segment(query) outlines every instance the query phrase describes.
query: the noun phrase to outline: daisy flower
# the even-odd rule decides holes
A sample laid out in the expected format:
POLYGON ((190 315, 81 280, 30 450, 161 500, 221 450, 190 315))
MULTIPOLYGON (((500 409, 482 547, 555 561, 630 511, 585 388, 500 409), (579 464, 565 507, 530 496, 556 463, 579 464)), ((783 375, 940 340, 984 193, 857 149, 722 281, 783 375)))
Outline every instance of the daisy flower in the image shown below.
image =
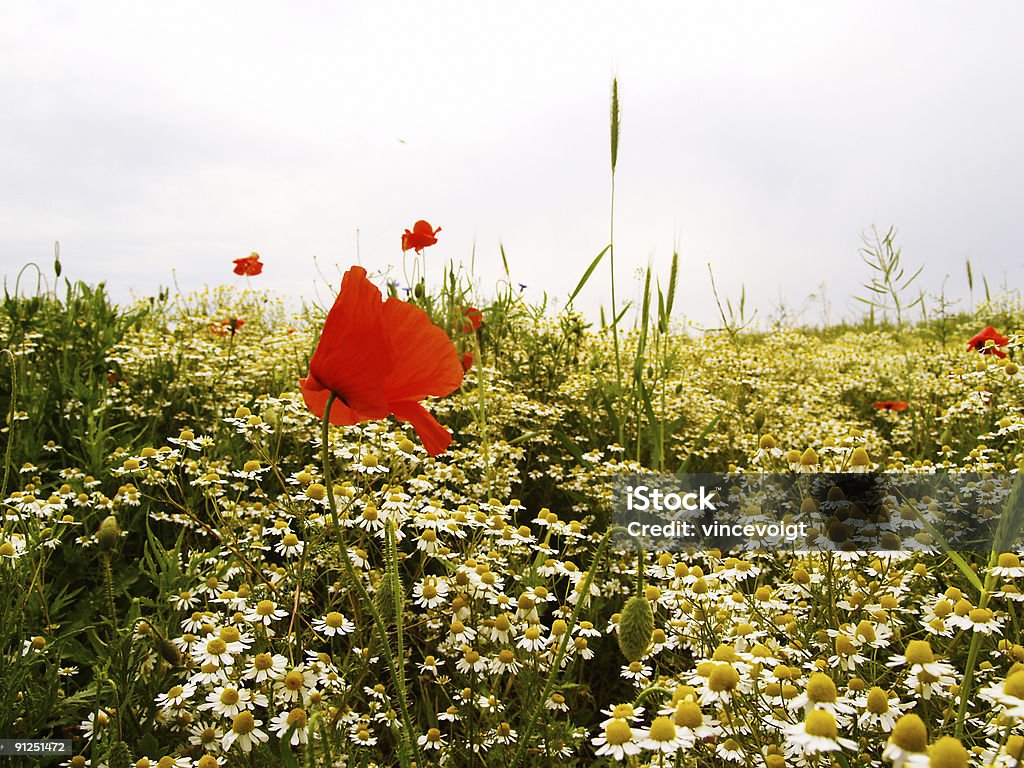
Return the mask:
POLYGON ((688 745, 685 739, 678 734, 676 724, 669 718, 665 716, 658 716, 652 723, 647 732, 647 738, 639 743, 642 748, 664 754, 673 754, 688 745))
POLYGON ((245 619, 253 623, 262 623, 266 628, 274 621, 280 620, 288 616, 288 612, 278 607, 272 600, 266 599, 260 601, 248 611, 243 614, 245 619))
POLYGON ((188 701, 195 693, 197 688, 187 682, 185 685, 174 685, 168 692, 159 694, 155 698, 155 703, 162 709, 169 711, 173 711, 183 708, 188 701))
POLYGON ((864 710, 857 718, 858 726, 862 728, 874 727, 886 732, 890 732, 894 728, 897 717, 903 714, 904 710, 913 705, 901 704, 898 697, 875 685, 869 690, 864 699, 857 702, 857 706, 864 710))
POLYGON ((1006 707, 1005 714, 1011 717, 1024 717, 1024 670, 1019 670, 1008 675, 1003 682, 986 687, 979 692, 982 697, 1006 707))
POLYGON ((343 635, 348 634, 354 631, 355 627, 354 623, 339 612, 331 611, 324 616, 313 621, 312 625, 315 630, 327 636, 343 635))
MULTIPOLYGON (((228 685, 222 685, 207 693, 206 702, 199 706, 199 710, 209 710, 226 717, 233 717, 244 710, 252 709, 256 702, 252 692, 244 688, 238 688, 228 685)), ((259 694, 262 704, 266 705, 266 698, 259 694)))
POLYGON ((854 741, 838 737, 838 729, 835 717, 831 711, 824 709, 817 709, 808 713, 804 721, 790 726, 786 729, 787 741, 805 755, 815 755, 823 752, 838 751, 845 749, 856 749, 858 745, 854 741))
POLYGON ((299 539, 297 535, 293 533, 288 533, 283 536, 278 544, 274 546, 274 550, 280 554, 290 557, 299 555, 303 552, 304 544, 299 539))
POLYGON ((293 746, 308 743, 307 718, 305 710, 301 708, 295 708, 290 710, 281 710, 270 722, 270 730, 282 740, 290 729, 295 728, 288 743, 293 746))
POLYGON ((608 755, 621 762, 627 757, 638 754, 642 749, 639 739, 646 739, 647 734, 641 730, 634 731, 624 719, 613 719, 604 726, 604 732, 599 736, 591 739, 591 743, 598 748, 594 753, 599 756, 608 755))
POLYGON ((350 740, 355 744, 361 746, 372 746, 377 743, 377 739, 371 729, 371 724, 364 720, 352 725, 349 734, 350 740))
POLYGON ((903 715, 896 723, 883 750, 883 759, 893 764, 894 768, 901 768, 908 764, 912 766, 923 766, 928 764, 927 748, 928 744, 927 728, 919 716, 912 713, 903 715))
POLYGON ((441 750, 446 744, 439 729, 435 728, 430 728, 426 733, 418 737, 417 742, 420 747, 429 750, 441 750))
POLYGON ((268 680, 275 680, 280 678, 284 675, 288 662, 287 658, 280 654, 259 653, 247 659, 245 672, 242 679, 253 680, 258 683, 268 680))
POLYGON ((1024 577, 1024 566, 1022 566, 1019 556, 1014 553, 1003 553, 999 555, 997 565, 990 570, 990 573, 997 575, 1004 578, 1020 578, 1024 577))
POLYGON ((233 716, 231 729, 225 734, 221 741, 222 750, 228 751, 236 742, 243 752, 249 753, 255 744, 263 743, 269 741, 269 736, 258 727, 262 725, 262 720, 256 720, 250 711, 243 711, 233 716))
POLYGON ((539 626, 535 624, 531 624, 523 633, 517 643, 517 647, 531 652, 539 652, 544 650, 548 643, 548 638, 542 635, 539 626))
POLYGON ((212 664, 218 667, 229 667, 233 665, 234 659, 227 642, 219 636, 212 636, 193 650, 193 656, 199 664, 212 664))
POLYGON ((316 687, 317 677, 314 671, 303 666, 299 665, 288 672, 274 684, 275 692, 275 698, 280 702, 300 702, 303 707, 307 704, 310 692, 316 687))

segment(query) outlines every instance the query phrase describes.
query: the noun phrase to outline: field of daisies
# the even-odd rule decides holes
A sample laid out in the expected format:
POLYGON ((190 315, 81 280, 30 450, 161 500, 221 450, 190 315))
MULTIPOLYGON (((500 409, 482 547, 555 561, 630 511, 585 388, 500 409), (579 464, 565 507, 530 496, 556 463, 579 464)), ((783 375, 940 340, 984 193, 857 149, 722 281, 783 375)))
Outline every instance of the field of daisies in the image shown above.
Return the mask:
MULTIPOLYGON (((339 298, 294 312, 256 283, 263 265, 255 254, 234 263, 243 280, 190 297, 164 292, 131 306, 114 306, 103 287, 53 280, 29 291, 10 278, 0 314, 0 407, 4 417, 0 539, 0 738, 71 740, 71 753, 52 762, 72 766, 212 768, 216 766, 748 766, 1016 766, 1024 750, 1024 648, 1020 635, 1024 496, 1013 479, 1024 454, 1024 374, 1018 372, 1024 309, 1011 299, 990 301, 971 312, 822 329, 744 328, 724 313, 721 333, 687 333, 673 320, 674 274, 663 286, 648 272, 644 300, 610 327, 535 303, 511 280, 485 301, 453 267, 435 287, 413 279, 411 288, 353 267, 333 287, 339 298), (616 478, 645 471, 745 473, 986 473, 1009 490, 983 511, 998 524, 998 544, 959 549, 927 525, 906 546, 888 551, 656 551, 625 546, 610 534, 616 478)), ((420 221, 403 238, 403 249, 421 253, 439 231, 420 221)))

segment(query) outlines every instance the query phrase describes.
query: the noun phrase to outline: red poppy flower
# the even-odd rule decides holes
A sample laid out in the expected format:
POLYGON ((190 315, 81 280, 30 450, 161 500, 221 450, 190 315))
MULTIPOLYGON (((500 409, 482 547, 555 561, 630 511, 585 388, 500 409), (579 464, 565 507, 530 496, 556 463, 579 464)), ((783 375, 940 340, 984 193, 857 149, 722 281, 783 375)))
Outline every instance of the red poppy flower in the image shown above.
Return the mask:
POLYGON ((883 410, 898 412, 906 411, 909 407, 908 403, 904 401, 881 401, 874 403, 874 407, 878 409, 883 410))
POLYGON ((469 333, 477 330, 483 325, 483 315, 481 310, 471 306, 464 309, 462 313, 463 317, 463 323, 462 332, 469 333))
POLYGON ((421 220, 415 223, 412 231, 406 229, 402 237, 402 251, 413 249, 419 254, 424 248, 437 243, 436 234, 441 231, 440 227, 433 229, 427 221, 421 220))
POLYGON ((471 353, 464 353, 461 358, 461 362, 462 366, 464 372, 468 372, 471 369, 474 362, 474 355, 471 353))
POLYGON ((350 425, 369 420, 383 419, 392 413, 398 420, 411 423, 430 455, 438 455, 450 445, 452 437, 419 402, 428 396, 444 396, 458 388, 462 381, 463 369, 455 347, 444 331, 432 324, 423 309, 393 297, 383 302, 380 290, 367 280, 365 268, 354 266, 345 273, 337 299, 327 317, 318 345, 311 359, 309 375, 300 381, 303 398, 312 412, 322 417, 331 391, 337 395, 329 415, 330 424, 350 425))
POLYGON ((1007 345, 1010 341, 1008 337, 1002 335, 991 326, 987 326, 968 342, 968 349, 974 349, 986 354, 994 354, 1001 358, 1005 358, 1007 354, 998 348, 1007 345), (991 340, 994 345, 986 345, 986 342, 991 340))
POLYGON ((235 265, 233 272, 237 275, 253 276, 258 275, 262 272, 263 265, 260 261, 259 253, 253 252, 250 256, 233 260, 235 265))
POLYGON ((233 336, 245 323, 245 321, 237 318, 233 318, 221 321, 219 324, 211 327, 211 332, 217 335, 224 335, 229 333, 233 336))

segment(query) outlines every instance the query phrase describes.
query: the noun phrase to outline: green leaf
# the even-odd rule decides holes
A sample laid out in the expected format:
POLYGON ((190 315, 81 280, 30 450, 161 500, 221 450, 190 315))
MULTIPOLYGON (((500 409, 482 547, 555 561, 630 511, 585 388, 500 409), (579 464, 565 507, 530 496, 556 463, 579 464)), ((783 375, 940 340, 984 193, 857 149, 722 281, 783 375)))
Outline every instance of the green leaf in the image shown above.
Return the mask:
POLYGON ((586 284, 594 271, 600 263, 605 254, 611 249, 611 244, 604 248, 592 262, 585 272, 581 279, 574 290, 570 295, 567 302, 567 306, 570 305, 586 284))

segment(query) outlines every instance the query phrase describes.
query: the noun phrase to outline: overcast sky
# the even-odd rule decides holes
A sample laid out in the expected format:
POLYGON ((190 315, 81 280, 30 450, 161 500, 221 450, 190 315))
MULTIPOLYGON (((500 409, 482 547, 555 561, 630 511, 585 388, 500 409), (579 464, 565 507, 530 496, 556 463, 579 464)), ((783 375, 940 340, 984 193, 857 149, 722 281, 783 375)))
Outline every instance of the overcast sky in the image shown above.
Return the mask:
MULTIPOLYGON (((608 110, 612 76, 619 77, 622 127, 616 181, 616 254, 620 296, 637 294, 635 271, 649 261, 666 277, 673 247, 681 254, 681 310, 694 321, 715 324, 706 264, 711 261, 720 292, 735 301, 745 284, 748 304, 768 317, 781 298, 796 309, 825 282, 834 320, 853 311, 849 298, 870 274, 857 255, 865 228, 897 226, 906 266, 925 266, 922 287, 966 296, 965 259, 994 286, 1018 287, 1024 268, 1024 140, 1024 6, 1018 3, 886 2, 772 3, 478 2, 6 2, 0 14, 0 268, 9 281, 25 261, 52 262, 53 242, 59 239, 68 276, 106 282, 120 298, 153 293, 175 275, 182 290, 235 281, 231 260, 258 250, 266 268, 251 284, 311 297, 317 281, 314 256, 331 279, 357 257, 371 269, 401 264, 400 233, 421 217, 444 229, 427 252, 435 276, 442 261, 474 261, 483 297, 501 275, 500 243, 528 296, 565 297, 608 239, 610 180, 608 110)), ((591 311, 608 298, 605 264, 580 299, 591 311)), ((821 304, 811 304, 803 319, 821 321, 821 304)))

